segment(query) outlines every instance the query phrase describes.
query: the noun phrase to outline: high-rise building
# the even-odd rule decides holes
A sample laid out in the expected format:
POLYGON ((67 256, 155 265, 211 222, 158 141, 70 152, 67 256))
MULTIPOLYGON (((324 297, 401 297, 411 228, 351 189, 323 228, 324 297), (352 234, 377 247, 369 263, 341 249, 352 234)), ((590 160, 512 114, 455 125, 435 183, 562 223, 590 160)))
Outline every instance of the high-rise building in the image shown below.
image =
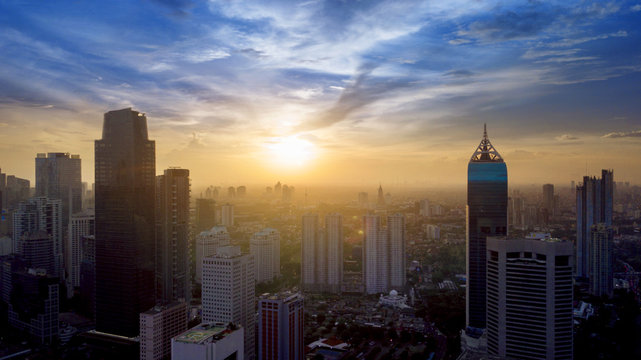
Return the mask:
POLYGON ((59 292, 58 278, 53 277, 38 269, 26 269, 22 268, 15 271, 11 277, 11 299, 8 305, 8 322, 10 326, 29 333, 40 344, 51 344, 58 337, 59 325, 58 319, 59 313, 59 292))
POLYGON ((244 329, 238 325, 226 323, 203 323, 171 339, 171 360, 238 360, 247 358, 244 353, 243 340, 243 333, 244 329))
POLYGON ((55 259, 52 255, 54 247, 52 238, 44 231, 36 231, 34 232, 28 232, 23 234, 18 243, 19 249, 19 253, 26 262, 30 268, 44 270, 46 274, 54 276, 55 272, 55 259))
POLYGON ((70 219, 65 249, 65 264, 67 276, 67 281, 71 286, 76 287, 80 286, 80 268, 82 260, 82 238, 86 236, 91 236, 95 235, 95 215, 93 210, 87 210, 73 214, 70 219))
POLYGON ((196 238, 196 272, 195 281, 200 284, 202 280, 202 261, 204 257, 215 255, 219 247, 229 245, 230 243, 230 236, 225 226, 214 226, 210 230, 201 232, 196 238))
POLYGON ((612 226, 613 204, 613 171, 603 169, 601 178, 584 176, 583 183, 576 187, 576 198, 577 218, 576 229, 577 233, 576 238, 576 276, 581 279, 589 279, 590 275, 589 271, 590 267, 591 241, 591 229, 593 225, 602 223, 606 226, 612 226))
POLYGON ((305 352, 304 346, 303 327, 303 299, 300 294, 283 293, 285 294, 268 295, 260 299, 258 303, 258 360, 303 360, 305 352))
POLYGON ((82 210, 81 160, 79 155, 71 155, 68 153, 38 153, 35 162, 36 184, 36 196, 41 197, 47 197, 51 199, 58 199, 62 201, 62 219, 63 228, 67 228, 69 219, 71 215, 82 210))
POLYGON ((602 223, 592 225, 591 230, 590 258, 589 281, 589 290, 592 295, 599 297, 605 295, 611 298, 613 291, 613 228, 602 223))
POLYGON ((212 199, 200 198, 196 200, 196 231, 199 232, 207 230, 211 228, 216 225, 216 218, 215 201, 212 199))
POLYGON ((228 203, 221 206, 221 224, 226 227, 233 227, 234 225, 234 205, 228 203))
POLYGON ((377 200, 377 205, 380 206, 385 206, 386 203, 384 193, 382 187, 383 186, 379 184, 377 200))
POLYGON ((258 283, 271 281, 280 276, 280 235, 278 231, 270 228, 266 228, 259 232, 254 234, 250 241, 250 252, 254 257, 255 261, 256 281, 258 283))
POLYGON ((571 242, 546 237, 519 239, 507 239, 503 237, 488 237, 487 242, 487 353, 503 358, 518 359, 573 359, 573 310, 572 306, 573 292, 572 269, 573 246, 571 242))
POLYGON ((507 168, 503 159, 488 138, 486 128, 483 137, 479 145, 473 154, 468 165, 466 256, 467 281, 466 292, 466 326, 474 328, 485 328, 486 316, 486 237, 491 236, 507 236, 507 213, 508 187, 507 168))
POLYGON ((369 206, 368 193, 366 192, 359 192, 358 195, 358 202, 360 207, 362 208, 366 208, 369 206))
POLYGON ((231 186, 229 187, 228 188, 228 196, 229 198, 233 198, 236 197, 236 191, 235 187, 231 186))
POLYGON ((208 256, 203 259, 202 304, 202 318, 204 323, 216 322, 241 324, 244 329, 244 347, 245 359, 254 359, 255 337, 255 300, 254 259, 252 255, 242 255, 239 246, 225 246, 218 248, 216 256, 208 256))
POLYGON ((336 293, 340 292, 342 279, 343 267, 343 247, 342 216, 339 214, 328 214, 325 218, 325 228, 320 230, 319 226, 318 215, 314 214, 307 214, 302 217, 303 226, 302 231, 302 251, 301 270, 302 284, 303 288, 309 291, 323 291, 336 293))
POLYGON ((189 170, 176 168, 165 169, 163 175, 156 176, 156 220, 157 224, 156 233, 156 301, 163 304, 172 303, 181 300, 189 302, 191 297, 189 266, 190 186, 189 170))
POLYGON ((543 209, 546 209, 548 217, 551 217, 555 215, 554 211, 555 207, 555 203, 554 186, 553 184, 544 184, 542 188, 543 209))
POLYGON ((8 210, 17 208, 19 202, 26 200, 30 197, 30 184, 29 180, 18 178, 15 176, 2 173, 0 169, 0 209, 8 210))
POLYGON ((246 186, 242 185, 236 188, 236 195, 239 197, 245 197, 246 195, 246 186))
POLYGON ((95 235, 81 237, 81 258, 79 279, 81 311, 87 316, 93 319, 95 318, 95 299, 96 295, 95 272, 96 264, 95 266, 96 248, 95 235))
POLYGON ((172 338, 182 333, 188 329, 188 312, 187 303, 181 301, 163 305, 158 305, 147 311, 140 314, 140 360, 167 360, 171 359, 171 342, 172 338))
POLYGON ((53 264, 53 268, 49 274, 60 278, 64 273, 63 260, 62 204, 61 200, 54 200, 43 197, 35 197, 19 203, 18 209, 13 215, 13 248, 15 252, 20 253, 21 251, 20 241, 24 234, 29 233, 35 233, 41 231, 45 232, 52 240, 53 251, 48 254, 53 264))
POLYGON ((387 227, 382 226, 380 215, 364 215, 363 262, 363 282, 366 294, 386 293, 393 289, 398 291, 403 290, 405 283, 405 228, 404 217, 400 214, 387 216, 387 227))
POLYGON ((139 335, 139 314, 151 308, 154 304, 155 236, 155 142, 148 139, 146 115, 128 108, 107 112, 104 116, 102 140, 95 140, 95 172, 96 190, 95 195, 96 259, 96 331, 130 337, 139 335))

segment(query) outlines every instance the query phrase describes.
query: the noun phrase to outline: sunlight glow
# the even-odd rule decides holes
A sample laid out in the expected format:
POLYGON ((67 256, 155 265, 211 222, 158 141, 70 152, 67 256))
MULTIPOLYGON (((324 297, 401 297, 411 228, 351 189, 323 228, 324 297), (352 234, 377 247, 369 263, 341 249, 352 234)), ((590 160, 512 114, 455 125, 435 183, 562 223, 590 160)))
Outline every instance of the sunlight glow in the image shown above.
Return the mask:
POLYGON ((301 139, 296 136, 289 136, 291 137, 275 138, 265 145, 270 161, 278 165, 288 167, 300 167, 306 165, 316 154, 316 146, 309 141, 301 139))

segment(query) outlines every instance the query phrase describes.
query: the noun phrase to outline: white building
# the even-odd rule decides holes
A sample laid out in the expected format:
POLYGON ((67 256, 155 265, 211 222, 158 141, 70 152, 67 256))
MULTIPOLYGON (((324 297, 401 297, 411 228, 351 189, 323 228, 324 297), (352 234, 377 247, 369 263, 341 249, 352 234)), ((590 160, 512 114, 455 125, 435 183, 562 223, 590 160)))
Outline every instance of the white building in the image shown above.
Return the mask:
POLYGON ((301 277, 302 287, 307 290, 316 291, 318 285, 316 265, 319 260, 317 257, 318 251, 317 247, 319 246, 321 236, 319 226, 319 219, 317 214, 307 214, 302 216, 302 235, 301 248, 302 252, 301 263, 301 277))
POLYGON ((232 324, 231 326, 227 323, 217 323, 207 324, 203 323, 171 339, 171 360, 212 360, 245 359, 243 344, 243 328, 232 324))
POLYGON ((301 264, 302 284, 305 289, 309 291, 326 291, 335 293, 340 291, 342 281, 343 265, 343 243, 342 216, 339 214, 328 214, 325 218, 325 228, 320 230, 319 226, 318 215, 314 214, 303 215, 302 242, 302 259, 301 264))
POLYGON ((405 224, 403 215, 398 214, 387 217, 387 227, 382 227, 380 215, 364 215, 363 265, 363 272, 365 292, 369 294, 386 293, 391 289, 402 290, 406 282, 405 253, 405 224))
POLYGON ((239 246, 224 246, 219 247, 215 256, 208 256, 203 259, 202 302, 202 316, 203 322, 217 322, 228 323, 232 322, 243 326, 245 330, 244 340, 245 344, 245 359, 254 359, 255 329, 255 302, 254 257, 248 254, 242 255, 239 246))
POLYGON ((234 226, 234 205, 228 203, 221 206, 221 223, 223 226, 230 227, 234 226))
POLYGON ((573 359, 573 291, 572 270, 574 249, 571 242, 546 237, 519 239, 507 239, 503 237, 488 237, 487 242, 487 346, 488 354, 503 358, 528 359, 573 359))
POLYGON ((266 229, 254 234, 250 242, 250 252, 254 257, 255 261, 256 279, 257 283, 270 281, 280 276, 280 235, 278 231, 267 227, 266 229))
POLYGON ((327 283, 326 290, 329 292, 335 293, 340 292, 342 283, 343 273, 343 242, 344 238, 343 233, 343 222, 342 215, 338 214, 328 214, 325 218, 325 236, 327 247, 327 262, 326 269, 327 273, 326 278, 327 283))
POLYGON ((171 353, 171 339, 188 329, 188 312, 187 303, 183 302, 176 302, 165 306, 157 306, 147 311, 140 314, 140 360, 158 360, 170 358, 171 353))
POLYGON ((428 240, 439 240, 440 238, 440 227, 436 225, 430 224, 425 224, 425 232, 428 240))
POLYGON ((80 267, 82 259, 81 239, 85 236, 91 236, 95 235, 95 215, 93 210, 87 210, 71 215, 68 230, 68 235, 66 240, 65 253, 65 266, 68 277, 67 282, 69 284, 73 287, 80 287, 80 267))
POLYGON ((387 232, 386 232, 389 249, 389 285, 390 289, 403 290, 406 282, 405 240, 405 223, 403 215, 398 214, 388 216, 387 221, 387 232))
POLYGON ((215 255, 218 247, 230 245, 230 236, 225 226, 216 226, 207 231, 204 231, 197 235, 196 240, 196 273, 195 280, 197 283, 201 283, 202 275, 202 259, 207 256, 215 255))

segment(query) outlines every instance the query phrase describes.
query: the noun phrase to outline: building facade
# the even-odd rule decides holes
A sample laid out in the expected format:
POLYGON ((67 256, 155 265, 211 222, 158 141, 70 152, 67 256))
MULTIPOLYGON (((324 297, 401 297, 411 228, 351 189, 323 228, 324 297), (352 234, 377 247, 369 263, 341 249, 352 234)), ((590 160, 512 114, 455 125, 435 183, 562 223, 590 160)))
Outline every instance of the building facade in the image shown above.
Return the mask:
POLYGON ((241 324, 244 329, 244 347, 245 359, 250 360, 255 358, 255 298, 254 259, 252 255, 242 255, 239 246, 224 246, 219 247, 215 256, 208 256, 203 259, 202 304, 202 318, 204 323, 216 322, 241 324))
POLYGON ((302 286, 306 291, 330 292, 335 293, 340 292, 341 288, 343 269, 343 240, 342 217, 340 214, 327 214, 325 217, 325 224, 324 228, 320 229, 318 215, 314 214, 308 214, 302 216, 302 244, 301 248, 302 254, 301 268, 302 286))
POLYGON ((70 219, 65 249, 65 265, 67 276, 67 281, 71 286, 76 287, 80 286, 80 268, 82 260, 82 238, 86 236, 95 236, 95 213, 91 210, 86 210, 81 212, 73 214, 70 219))
POLYGON ((259 300, 258 305, 258 360, 300 360, 304 359, 305 351, 303 324, 303 297, 299 294, 284 293, 284 294, 269 295, 259 300))
POLYGON ((472 156, 468 165, 467 209, 466 230, 466 275, 467 279, 466 294, 466 326, 473 328, 485 328, 486 316, 486 237, 491 236, 507 236, 507 214, 508 188, 507 169, 503 159, 490 142, 485 130, 481 142, 472 156))
POLYGON ((176 302, 162 306, 158 305, 151 309, 140 314, 140 360, 156 360, 171 359, 171 342, 172 338, 182 333, 188 329, 188 310, 187 303, 183 302, 176 302))
POLYGON ((243 340, 244 329, 240 326, 234 324, 224 323, 203 323, 182 333, 171 339, 171 360, 224 360, 245 359, 243 340))
POLYGON ((270 228, 266 228, 259 232, 254 234, 250 241, 250 252, 254 257, 255 261, 256 279, 258 283, 271 281, 280 276, 280 235, 278 231, 270 228))
POLYGON ((405 221, 403 215, 395 214, 387 217, 387 226, 383 226, 379 215, 366 215, 363 219, 364 234, 363 245, 363 279, 364 289, 367 294, 386 293, 393 289, 400 291, 404 289, 406 278, 405 253, 405 221))
POLYGON ((35 162, 36 184, 36 197, 47 197, 50 199, 57 199, 62 201, 62 209, 63 227, 67 228, 69 219, 71 215, 82 210, 82 192, 81 169, 81 160, 79 155, 71 155, 68 153, 38 153, 35 162))
POLYGON ((591 231, 590 258, 590 267, 589 290, 592 295, 597 296, 603 296, 612 297, 613 293, 613 228, 602 223, 592 225, 591 231))
POLYGON ((155 252, 151 250, 155 248, 155 142, 148 139, 146 115, 128 108, 104 113, 102 140, 95 140, 95 169, 96 281, 96 331, 131 337, 139 335, 139 314, 151 308, 155 304, 154 293, 155 252))
POLYGON ((528 359, 573 359, 573 289, 572 270, 574 249, 571 242, 546 237, 519 239, 507 239, 503 237, 491 237, 487 239, 487 265, 487 343, 488 353, 501 358, 528 359))
POLYGON ((204 257, 215 255, 217 251, 218 247, 230 245, 230 236, 225 226, 214 226, 210 230, 201 232, 196 238, 196 272, 195 281, 200 284, 202 281, 202 262, 204 257))

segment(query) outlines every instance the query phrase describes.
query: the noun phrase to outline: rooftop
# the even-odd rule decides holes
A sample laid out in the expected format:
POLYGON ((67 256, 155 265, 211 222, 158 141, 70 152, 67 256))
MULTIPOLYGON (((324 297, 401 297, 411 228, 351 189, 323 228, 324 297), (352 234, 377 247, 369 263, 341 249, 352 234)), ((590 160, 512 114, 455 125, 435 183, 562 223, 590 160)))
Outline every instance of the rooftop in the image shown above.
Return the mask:
POLYGON ((234 325, 230 326, 223 323, 203 323, 182 333, 174 338, 177 342, 200 344, 208 342, 216 342, 222 339, 228 335, 239 329, 239 327, 234 325))

